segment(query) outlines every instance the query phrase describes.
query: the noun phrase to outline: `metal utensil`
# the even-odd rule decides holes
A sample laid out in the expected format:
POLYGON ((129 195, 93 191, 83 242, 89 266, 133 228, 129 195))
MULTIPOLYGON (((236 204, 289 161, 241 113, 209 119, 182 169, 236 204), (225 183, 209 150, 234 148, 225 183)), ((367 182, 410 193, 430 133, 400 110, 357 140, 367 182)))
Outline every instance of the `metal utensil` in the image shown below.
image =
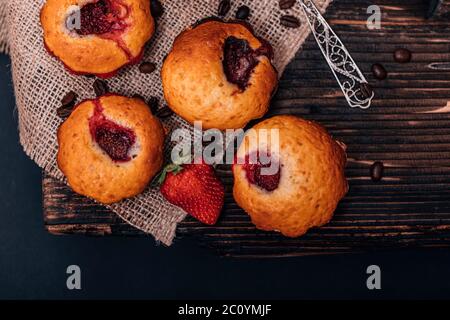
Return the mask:
POLYGON ((312 32, 320 48, 338 83, 350 107, 357 107, 363 109, 368 109, 375 94, 371 91, 371 96, 367 98, 367 92, 364 93, 361 89, 361 84, 368 82, 360 70, 340 39, 331 28, 315 5, 312 0, 300 0, 301 5, 306 16, 312 32))

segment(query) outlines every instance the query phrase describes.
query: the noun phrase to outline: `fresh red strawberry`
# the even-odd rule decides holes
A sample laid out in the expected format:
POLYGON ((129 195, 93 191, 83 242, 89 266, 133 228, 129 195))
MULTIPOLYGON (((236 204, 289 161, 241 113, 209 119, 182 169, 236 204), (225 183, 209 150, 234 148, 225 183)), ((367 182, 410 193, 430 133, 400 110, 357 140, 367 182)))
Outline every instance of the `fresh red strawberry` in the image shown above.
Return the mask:
POLYGON ((160 177, 159 181, 161 185, 160 190, 163 196, 171 203, 178 206, 203 223, 210 225, 214 225, 217 221, 224 203, 224 187, 221 182, 216 176, 212 166, 205 164, 187 164, 179 165, 171 164, 164 169, 160 177))

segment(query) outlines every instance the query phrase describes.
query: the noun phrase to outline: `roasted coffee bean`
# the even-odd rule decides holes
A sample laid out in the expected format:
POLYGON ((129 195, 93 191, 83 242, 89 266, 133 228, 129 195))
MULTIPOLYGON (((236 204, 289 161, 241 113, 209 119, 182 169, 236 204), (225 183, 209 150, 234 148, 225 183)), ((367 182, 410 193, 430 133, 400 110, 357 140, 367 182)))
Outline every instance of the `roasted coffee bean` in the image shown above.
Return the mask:
POLYGON ((148 62, 143 62, 139 67, 139 71, 142 72, 140 73, 149 74, 155 71, 156 69, 156 65, 154 63, 148 62))
POLYGON ((397 62, 402 63, 406 63, 411 61, 412 55, 411 51, 408 51, 410 50, 403 48, 401 48, 394 51, 394 60, 397 62))
POLYGON ((93 84, 94 91, 97 97, 103 96, 104 95, 108 93, 108 87, 106 82, 102 80, 98 79, 96 79, 93 84))
POLYGON ((73 110, 74 105, 65 105, 67 106, 63 106, 57 109, 57 114, 60 118, 64 119, 68 118, 73 110))
POLYGON ((371 69, 373 74, 375 78, 379 80, 383 80, 387 78, 387 72, 386 70, 381 64, 377 63, 375 64, 373 64, 371 69))
POLYGON ((361 83, 359 87, 360 87, 360 91, 363 98, 367 99, 371 97, 373 93, 373 90, 371 86, 367 83, 361 83))
POLYGON ((145 102, 145 98, 139 94, 134 94, 132 97, 132 98, 139 99, 145 102))
POLYGON ((283 15, 280 20, 281 25, 288 28, 299 28, 301 25, 301 23, 299 19, 294 16, 290 15, 283 15))
POLYGON ((164 8, 160 1, 156 0, 151 0, 150 5, 151 13, 154 18, 158 18, 162 16, 164 12, 164 8))
POLYGON ((76 102, 77 96, 75 92, 71 91, 65 95, 61 101, 62 106, 74 106, 75 102, 76 102))
POLYGON ((281 10, 286 10, 291 8, 295 5, 296 1, 297 0, 279 0, 279 6, 281 10))
POLYGON ((373 163, 370 169, 370 173, 372 181, 376 181, 374 182, 380 181, 383 177, 384 169, 384 165, 382 162, 378 161, 377 161, 373 163))
POLYGON ((167 106, 164 106, 164 107, 160 109, 156 112, 156 116, 162 119, 167 118, 173 115, 173 111, 167 106))
POLYGON ((250 8, 248 6, 242 5, 244 6, 239 7, 236 13, 236 18, 240 20, 245 20, 249 17, 250 13, 250 8))
POLYGON ((231 8, 231 4, 230 0, 222 0, 219 4, 218 11, 218 15, 221 16, 226 16, 229 11, 231 8))
POLYGON ((159 99, 157 97, 153 96, 151 96, 147 103, 151 110, 152 114, 156 114, 158 109, 159 101, 159 99))

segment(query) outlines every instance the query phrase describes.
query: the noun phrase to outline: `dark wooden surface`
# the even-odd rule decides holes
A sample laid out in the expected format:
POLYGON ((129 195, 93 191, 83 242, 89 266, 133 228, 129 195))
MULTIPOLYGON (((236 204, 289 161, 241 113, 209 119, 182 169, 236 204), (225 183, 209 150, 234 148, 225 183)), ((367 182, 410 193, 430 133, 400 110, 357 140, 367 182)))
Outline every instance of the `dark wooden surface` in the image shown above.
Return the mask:
POLYGON ((429 15, 428 13, 429 18, 438 19, 449 19, 450 17, 450 0, 429 0, 430 4, 429 11, 429 15))
MULTIPOLYGON (((227 167, 219 168, 218 173, 227 186, 226 208, 217 226, 205 226, 189 218, 179 226, 178 235, 198 237, 199 244, 210 247, 226 256, 264 257, 346 253, 389 248, 412 247, 441 247, 450 245, 450 22, 423 19, 427 5, 421 0, 385 0, 381 1, 335 0, 327 14, 327 19, 343 40, 376 91, 376 98, 371 108, 365 111, 349 108, 312 37, 308 38, 303 49, 285 72, 269 115, 290 113, 318 121, 326 126, 333 135, 348 145, 349 164, 346 171, 350 184, 350 193, 340 204, 332 222, 297 239, 284 238, 275 233, 258 231, 254 228, 245 214, 234 202, 231 196, 232 177, 227 167), (369 31, 366 27, 366 8, 373 3, 380 5, 382 12, 382 29, 369 31), (369 165, 376 160, 384 161, 386 167, 384 180, 375 184, 369 177, 369 165), (406 64, 395 63, 392 58, 393 50, 404 46, 413 52, 413 62, 406 64), (370 66, 376 62, 382 63, 389 72, 388 80, 376 81, 370 73, 370 66)), ((79 233, 93 235, 138 235, 142 233, 124 223, 112 213, 73 193, 65 186, 44 175, 43 179, 45 224, 49 232, 57 234, 79 233)))

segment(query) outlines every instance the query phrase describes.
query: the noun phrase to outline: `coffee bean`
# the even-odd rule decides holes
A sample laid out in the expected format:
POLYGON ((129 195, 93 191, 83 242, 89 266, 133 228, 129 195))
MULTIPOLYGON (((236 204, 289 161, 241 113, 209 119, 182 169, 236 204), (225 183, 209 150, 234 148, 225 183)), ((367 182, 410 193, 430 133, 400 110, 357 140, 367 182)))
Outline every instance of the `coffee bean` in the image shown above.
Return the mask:
POLYGON ((70 116, 71 113, 75 105, 77 97, 76 93, 72 91, 70 91, 65 95, 61 101, 62 106, 61 107, 57 109, 57 114, 60 118, 64 119, 70 116))
POLYGON ((229 11, 231 8, 231 4, 230 0, 222 0, 219 4, 218 11, 218 15, 221 16, 226 16, 229 11))
POLYGON ((61 101, 62 106, 71 106, 73 107, 76 101, 77 97, 76 93, 72 91, 70 91, 65 95, 61 101))
POLYGON ((173 111, 167 106, 164 106, 164 107, 160 109, 156 112, 156 116, 162 119, 167 118, 173 115, 173 111))
POLYGON ((150 108, 150 109, 152 112, 152 114, 156 114, 158 109, 159 103, 159 99, 157 97, 153 96, 151 96, 147 103, 150 108))
POLYGON ((236 13, 236 18, 240 20, 245 20, 249 17, 250 13, 250 8, 248 6, 242 5, 244 6, 239 7, 236 13))
POLYGON ((375 64, 373 64, 371 69, 373 74, 375 78, 379 80, 383 80, 386 79, 387 75, 387 71, 386 70, 381 64, 377 63, 375 64))
POLYGON ((94 91, 97 97, 103 96, 104 95, 108 93, 108 87, 106 82, 102 80, 98 79, 96 79, 93 84, 94 91))
POLYGON ((291 8, 295 5, 296 1, 297 0, 279 0, 279 6, 281 10, 286 10, 291 8))
POLYGON ((397 62, 401 63, 405 63, 410 62, 412 58, 412 54, 410 50, 403 48, 401 48, 394 51, 394 60, 397 62))
POLYGON ((145 102, 145 98, 142 96, 138 94, 134 94, 132 97, 132 98, 139 99, 145 102))
POLYGON ((288 28, 299 28, 301 25, 301 23, 299 19, 294 16, 290 15, 283 15, 280 20, 281 25, 288 28))
POLYGON ((376 182, 381 180, 383 177, 384 169, 384 165, 382 162, 378 161, 375 161, 370 168, 370 173, 372 181, 376 182))
POLYGON ((360 83, 359 87, 360 89, 361 94, 363 98, 367 99, 371 97, 373 93, 373 90, 371 86, 367 83, 360 83))
POLYGON ((156 70, 156 66, 154 63, 148 62, 143 62, 139 67, 140 72, 145 74, 149 74, 156 70))
POLYGON ((164 8, 160 1, 156 0, 151 0, 150 5, 151 13, 154 18, 158 18, 162 16, 164 12, 164 8))
POLYGON ((57 110, 57 114, 60 118, 65 119, 70 116, 70 115, 73 110, 74 105, 68 105, 60 107, 57 110))

